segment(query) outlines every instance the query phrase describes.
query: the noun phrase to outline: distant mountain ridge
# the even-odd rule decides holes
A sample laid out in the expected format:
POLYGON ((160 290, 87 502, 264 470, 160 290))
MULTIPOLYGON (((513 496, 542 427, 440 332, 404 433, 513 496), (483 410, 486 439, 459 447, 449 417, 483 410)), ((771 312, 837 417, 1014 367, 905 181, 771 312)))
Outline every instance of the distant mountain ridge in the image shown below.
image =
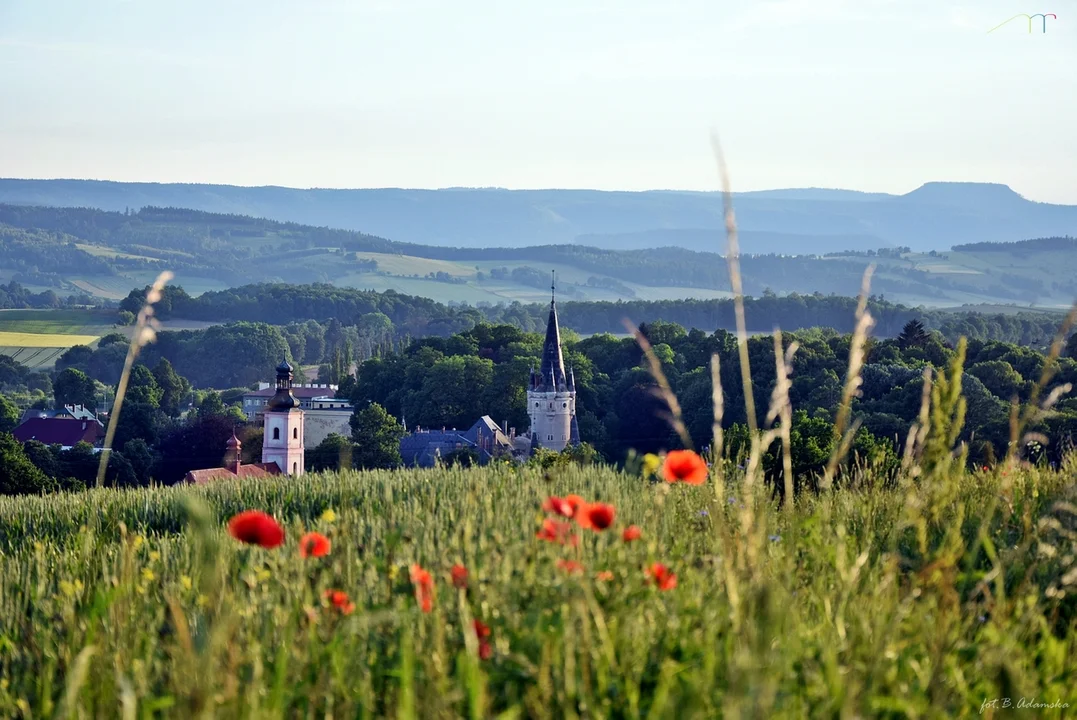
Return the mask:
MULTIPOLYGON (((673 191, 522 190, 453 188, 440 190, 386 189, 304 189, 198 184, 127 183, 90 180, 36 180, 0 179, 0 203, 87 207, 118 211, 149 206, 177 207, 362 231, 404 242, 461 247, 517 247, 577 242, 611 248, 678 246, 696 250, 721 250, 722 205, 718 193, 673 191)), ((1004 184, 931 182, 903 195, 816 188, 754 191, 736 194, 735 203, 745 252, 799 254, 905 246, 918 250, 944 249, 956 244, 1013 241, 1027 238, 1077 234, 1077 206, 1054 205, 1027 200, 1004 184)))

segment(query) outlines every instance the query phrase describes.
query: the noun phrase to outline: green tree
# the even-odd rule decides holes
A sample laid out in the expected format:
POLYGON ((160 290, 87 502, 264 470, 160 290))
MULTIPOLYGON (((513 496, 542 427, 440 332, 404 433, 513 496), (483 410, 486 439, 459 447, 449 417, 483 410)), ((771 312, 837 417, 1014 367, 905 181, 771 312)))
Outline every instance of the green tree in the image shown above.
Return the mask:
POLYGON ((333 471, 352 467, 353 447, 350 439, 336 433, 330 433, 319 445, 307 452, 305 456, 308 471, 314 472, 333 471))
POLYGON ((480 461, 479 454, 475 449, 468 447, 463 447, 454 450, 445 455, 441 460, 446 467, 461 467, 466 468, 478 466, 480 461))
POLYGON ((9 433, 0 433, 0 495, 38 494, 54 489, 55 484, 27 458, 20 443, 9 433))
POLYGON ((53 385, 55 401, 58 408, 66 406, 79 405, 93 409, 96 405, 96 387, 93 380, 80 370, 73 368, 68 368, 59 373, 53 385))
POLYGON ((144 365, 140 363, 133 366, 129 377, 127 391, 124 399, 125 403, 143 404, 156 409, 160 407, 160 403, 163 393, 153 373, 144 365))
POLYGON ((5 397, 0 394, 0 433, 10 433, 18 424, 20 414, 18 408, 5 397))
POLYGON ((354 412, 350 420, 352 432, 352 440, 355 445, 353 456, 354 467, 366 469, 399 467, 402 461, 399 449, 404 430, 397 419, 390 415, 380 404, 371 403, 365 407, 354 412))
POLYGON ((140 438, 135 438, 125 443, 122 447, 122 454, 132 468, 136 483, 140 486, 145 486, 149 484, 155 459, 154 454, 148 444, 140 438))
POLYGON ((170 417, 178 417, 184 408, 185 401, 190 392, 190 383, 184 378, 176 373, 167 358, 163 358, 153 367, 153 375, 161 391, 160 407, 163 412, 170 417))
POLYGON ((903 349, 925 345, 929 337, 923 324, 919 319, 912 319, 906 323, 897 339, 899 346, 903 349))

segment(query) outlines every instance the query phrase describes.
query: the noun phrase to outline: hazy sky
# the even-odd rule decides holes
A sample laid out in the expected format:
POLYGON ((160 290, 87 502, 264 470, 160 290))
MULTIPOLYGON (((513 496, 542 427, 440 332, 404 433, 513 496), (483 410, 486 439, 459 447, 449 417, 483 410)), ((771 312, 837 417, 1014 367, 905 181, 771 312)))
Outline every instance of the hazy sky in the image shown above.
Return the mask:
POLYGON ((719 131, 736 190, 812 186, 906 193, 928 179, 1003 182, 1033 200, 1077 203, 1077 0, 498 0, 0 0, 0 175, 329 187, 432 187, 461 186, 715 189, 718 184, 709 133, 719 131), (1017 13, 1052 13, 1045 34, 1037 17, 1032 35, 1023 17, 990 34, 987 30, 1017 13))

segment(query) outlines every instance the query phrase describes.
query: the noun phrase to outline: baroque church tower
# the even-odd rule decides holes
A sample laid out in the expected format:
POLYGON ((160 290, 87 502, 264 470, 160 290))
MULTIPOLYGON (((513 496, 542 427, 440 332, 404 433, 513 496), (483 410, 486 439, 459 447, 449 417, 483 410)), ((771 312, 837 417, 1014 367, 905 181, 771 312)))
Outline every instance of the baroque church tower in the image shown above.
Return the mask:
POLYGON ((580 442, 579 433, 576 417, 576 393, 573 373, 571 368, 566 375, 561 347, 555 300, 552 296, 540 370, 536 372, 532 367, 527 394, 527 403, 531 426, 531 449, 540 447, 558 451, 580 442))
POLYGON ((267 403, 264 415, 264 434, 262 454, 262 462, 267 464, 275 462, 280 469, 281 473, 295 477, 303 474, 305 469, 304 446, 304 413, 292 392, 293 367, 284 360, 276 369, 276 393, 267 403))

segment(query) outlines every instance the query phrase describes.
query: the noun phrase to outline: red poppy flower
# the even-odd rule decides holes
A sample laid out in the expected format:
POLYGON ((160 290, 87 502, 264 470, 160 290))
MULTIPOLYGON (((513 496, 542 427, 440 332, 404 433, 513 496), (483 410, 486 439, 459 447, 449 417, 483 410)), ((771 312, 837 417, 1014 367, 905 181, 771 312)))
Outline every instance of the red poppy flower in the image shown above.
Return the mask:
POLYGON ((596 574, 596 580, 603 581, 609 581, 613 580, 614 576, 613 571, 601 571, 596 574))
POLYGON ((578 537, 571 532, 572 526, 570 523, 562 522, 557 522, 548 518, 543 521, 542 529, 535 535, 540 539, 561 544, 568 544, 574 546, 578 545, 578 537))
MULTIPOLYGON (((581 496, 573 494, 565 496, 564 500, 571 508, 574 514, 582 507, 586 505, 586 501, 581 496)), ((566 517, 572 517, 573 515, 569 515, 566 517)))
POLYGON ((565 517, 570 518, 574 515, 574 506, 566 499, 555 496, 550 496, 544 502, 542 508, 545 512, 552 512, 565 517))
POLYGON ((466 588, 468 583, 468 570, 463 566, 459 564, 456 564, 452 566, 450 573, 452 582, 454 586, 460 589, 466 588))
POLYGON ((492 646, 488 640, 491 634, 490 628, 480 620, 476 619, 473 622, 473 629, 478 640, 478 653, 481 660, 487 660, 492 657, 493 651, 492 646))
POLYGON ((339 590, 326 590, 325 596, 335 608, 345 615, 351 614, 354 610, 354 603, 351 602, 346 592, 339 590))
POLYGON ((248 544, 257 545, 268 549, 280 546, 284 540, 284 532, 280 525, 270 516, 262 511, 254 510, 248 510, 238 514, 231 519, 228 524, 229 533, 237 540, 248 544))
POLYGON ((665 591, 673 589, 677 586, 677 577, 664 564, 658 563, 654 563, 648 568, 648 573, 660 590, 665 591))
POLYGON ((693 485, 699 485, 705 483, 709 472, 705 461, 697 454, 690 450, 675 450, 668 453, 662 468, 664 478, 668 483, 683 482, 693 485))
MULTIPOLYGON (((585 506, 580 510, 578 518, 586 518, 586 527, 596 531, 602 531, 610 527, 613 523, 615 513, 615 509, 612 505, 601 503, 593 503, 585 506)), ((581 525, 585 524, 581 521, 581 525)))
POLYGON ((570 560, 559 559, 557 563, 558 568, 569 574, 577 574, 582 573, 584 569, 583 565, 578 562, 570 560))
POLYGON ((433 604, 434 594, 434 589, 433 580, 429 572, 423 569, 417 564, 413 564, 410 573, 411 580, 415 587, 415 593, 416 599, 420 606, 422 612, 427 613, 431 612, 433 604))
POLYGON ((306 533, 300 540, 299 545, 300 556, 304 558, 311 557, 322 557, 330 553, 331 545, 330 540, 325 536, 320 533, 314 532, 306 533))
POLYGON ((641 529, 637 526, 631 525, 626 527, 622 535, 623 541, 627 543, 637 540, 641 537, 641 529))

